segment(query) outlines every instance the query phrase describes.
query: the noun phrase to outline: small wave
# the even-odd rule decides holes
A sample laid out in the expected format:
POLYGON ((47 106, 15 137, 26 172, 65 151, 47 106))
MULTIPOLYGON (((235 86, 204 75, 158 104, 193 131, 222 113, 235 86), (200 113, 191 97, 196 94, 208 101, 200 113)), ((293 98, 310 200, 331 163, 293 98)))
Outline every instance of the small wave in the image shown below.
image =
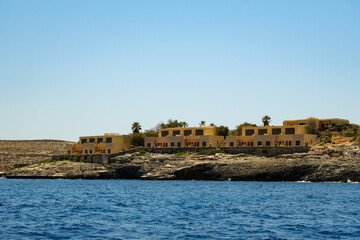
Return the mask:
POLYGON ((300 181, 295 181, 298 183, 311 183, 311 181, 307 181, 304 180, 300 181))
POLYGON ((360 183, 360 182, 356 181, 352 181, 349 179, 347 179, 347 183, 360 183))

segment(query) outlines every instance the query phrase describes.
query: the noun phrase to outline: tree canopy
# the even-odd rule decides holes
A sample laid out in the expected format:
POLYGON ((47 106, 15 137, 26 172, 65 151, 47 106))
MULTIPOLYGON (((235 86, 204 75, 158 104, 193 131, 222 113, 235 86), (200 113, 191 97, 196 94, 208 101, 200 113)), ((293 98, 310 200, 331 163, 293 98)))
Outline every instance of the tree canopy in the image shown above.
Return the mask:
POLYGON ((158 131, 157 131, 154 129, 147 129, 149 130, 145 130, 144 133, 145 137, 157 137, 158 135, 158 131))
POLYGON ((271 121, 271 117, 270 117, 267 115, 265 115, 262 119, 263 125, 265 126, 269 126, 269 125, 271 121))
POLYGON ((167 122, 168 123, 160 123, 160 128, 162 129, 167 128, 184 127, 188 127, 188 123, 184 121, 181 121, 169 119, 167 122))
POLYGON ((132 135, 131 136, 130 141, 131 145, 135 146, 136 147, 140 146, 144 146, 144 138, 145 138, 144 134, 140 133, 136 133, 132 135))
POLYGON ((216 131, 216 135, 223 136, 225 137, 228 136, 229 132, 229 128, 225 126, 221 125, 222 126, 217 127, 216 131))
POLYGON ((139 122, 135 122, 133 123, 131 128, 134 134, 137 133, 139 133, 142 128, 141 127, 140 123, 139 122))
POLYGON ((201 121, 199 124, 200 128, 202 126, 206 126, 206 121, 201 121))
POLYGON ((252 123, 246 122, 243 123, 239 125, 237 125, 235 130, 232 130, 233 135, 232 133, 232 135, 241 136, 242 134, 242 128, 244 127, 253 126, 251 127, 256 127, 257 125, 252 123))

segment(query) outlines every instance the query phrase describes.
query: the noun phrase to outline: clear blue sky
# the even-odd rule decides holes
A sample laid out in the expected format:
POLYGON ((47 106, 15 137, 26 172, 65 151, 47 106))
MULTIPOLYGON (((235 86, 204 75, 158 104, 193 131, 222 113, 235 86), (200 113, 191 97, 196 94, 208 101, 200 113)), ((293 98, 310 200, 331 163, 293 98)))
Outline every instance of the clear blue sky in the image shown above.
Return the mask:
POLYGON ((75 140, 82 135, 95 135, 110 132, 129 133, 133 121, 140 122, 144 130, 170 118, 188 122, 192 127, 203 120, 232 128, 245 121, 260 124, 262 115, 271 115, 273 125, 281 125, 284 119, 296 119, 309 117, 328 118, 336 117, 349 119, 353 123, 360 123, 360 1, 342 0, 255 1, 221 0, 142 1, 134 0, 123 1, 57 0, 0 0, 0 108, 1 112, 0 129, 0 139, 52 139, 75 140))

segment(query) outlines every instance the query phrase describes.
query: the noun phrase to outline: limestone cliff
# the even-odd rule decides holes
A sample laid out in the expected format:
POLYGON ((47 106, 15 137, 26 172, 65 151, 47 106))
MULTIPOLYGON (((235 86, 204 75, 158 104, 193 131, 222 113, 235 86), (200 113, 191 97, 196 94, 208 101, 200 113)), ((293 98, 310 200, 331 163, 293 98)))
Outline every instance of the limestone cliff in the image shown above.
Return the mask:
POLYGON ((323 146, 319 145, 313 148, 307 153, 288 154, 275 157, 262 157, 243 154, 234 155, 218 153, 209 156, 196 153, 182 154, 157 154, 145 152, 137 152, 115 157, 111 164, 103 166, 99 164, 64 161, 31 165, 13 170, 5 173, 6 177, 72 178, 87 178, 91 179, 98 178, 121 179, 166 180, 221 180, 244 181, 318 181, 344 182, 351 181, 360 182, 360 147, 358 143, 349 144, 328 144, 323 146))

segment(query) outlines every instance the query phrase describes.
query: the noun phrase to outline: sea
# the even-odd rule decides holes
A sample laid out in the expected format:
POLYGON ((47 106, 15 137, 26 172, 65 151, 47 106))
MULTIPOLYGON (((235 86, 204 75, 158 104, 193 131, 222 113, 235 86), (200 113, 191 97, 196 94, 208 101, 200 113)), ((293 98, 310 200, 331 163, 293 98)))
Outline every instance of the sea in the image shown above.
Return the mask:
POLYGON ((115 180, 57 180, 35 179, 0 179, 0 239, 360 239, 360 184, 352 183, 270 182, 170 181, 115 180))

